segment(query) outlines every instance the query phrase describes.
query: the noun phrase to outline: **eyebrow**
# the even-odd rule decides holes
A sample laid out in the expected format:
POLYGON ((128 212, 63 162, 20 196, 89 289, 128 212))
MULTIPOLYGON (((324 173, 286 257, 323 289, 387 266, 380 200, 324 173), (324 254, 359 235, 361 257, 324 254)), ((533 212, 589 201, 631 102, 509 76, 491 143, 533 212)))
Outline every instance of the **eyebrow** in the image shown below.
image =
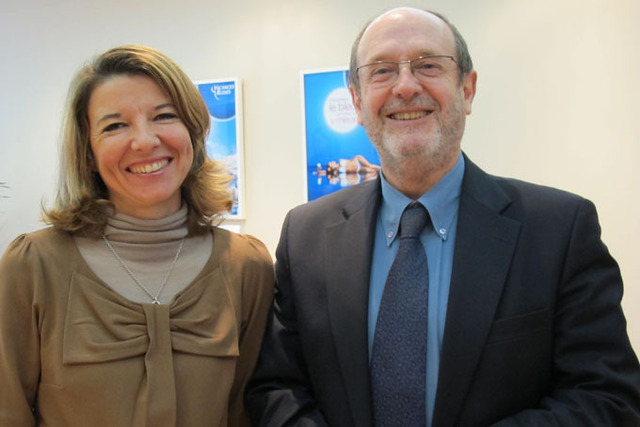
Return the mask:
MULTIPOLYGON (((103 116, 99 119, 97 120, 96 125, 97 125, 106 120, 119 118, 122 115, 119 113, 111 113, 103 116)), ((154 111, 157 111, 166 108, 175 108, 173 104, 171 103, 163 103, 165 104, 156 105, 158 106, 154 107, 154 111)))
MULTIPOLYGON (((380 62, 399 62, 396 60, 387 59, 389 54, 385 52, 384 53, 380 53, 372 57, 370 61, 365 64, 368 64, 380 62)), ((426 49, 420 51, 413 59, 426 56, 436 55, 438 54, 435 50, 431 49, 426 49)))
POLYGON ((111 119, 117 118, 121 117, 119 113, 111 113, 113 114, 108 114, 102 117, 96 121, 96 123, 97 125, 104 121, 111 119))

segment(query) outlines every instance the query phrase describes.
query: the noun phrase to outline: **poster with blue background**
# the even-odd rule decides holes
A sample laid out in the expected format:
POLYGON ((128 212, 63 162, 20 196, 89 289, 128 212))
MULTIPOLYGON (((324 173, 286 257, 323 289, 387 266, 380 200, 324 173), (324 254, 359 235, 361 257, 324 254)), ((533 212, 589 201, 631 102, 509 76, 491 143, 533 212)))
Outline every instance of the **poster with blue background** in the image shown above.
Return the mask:
POLYGON ((234 204, 229 218, 243 219, 243 176, 242 101, 240 79, 227 79, 225 80, 211 80, 194 82, 206 104, 210 113, 211 127, 206 140, 206 149, 208 154, 212 159, 225 163, 234 177, 232 184, 232 190, 234 194, 234 204))
POLYGON ((306 155, 307 200, 312 200, 366 180, 376 178, 380 168, 378 154, 368 138, 362 126, 358 125, 356 114, 348 87, 348 69, 341 69, 309 71, 302 72, 303 115, 306 155))

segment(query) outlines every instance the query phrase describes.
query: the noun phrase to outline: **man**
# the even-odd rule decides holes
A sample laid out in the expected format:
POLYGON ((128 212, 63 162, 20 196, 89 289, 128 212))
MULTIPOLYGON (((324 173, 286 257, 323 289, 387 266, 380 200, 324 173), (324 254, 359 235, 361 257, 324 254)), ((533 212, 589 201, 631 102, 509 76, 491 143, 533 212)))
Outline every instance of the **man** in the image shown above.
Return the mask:
MULTIPOLYGON (((622 282, 617 264, 603 245, 594 205, 583 198, 557 190, 486 175, 461 152, 460 143, 476 89, 476 76, 464 40, 453 26, 438 14, 402 7, 381 15, 366 27, 353 45, 350 73, 351 91, 358 118, 381 156, 381 177, 293 209, 285 220, 277 253, 277 295, 260 361, 246 397, 256 424, 267 426, 366 426, 375 425, 486 426, 491 425, 640 426, 640 370, 626 333, 626 324, 621 308, 622 282), (430 223, 419 235, 429 266, 418 281, 428 286, 428 298, 412 298, 428 305, 425 323, 413 313, 409 331, 402 314, 414 308, 410 299, 389 310, 385 299, 395 267, 394 257, 404 242, 403 210, 417 201, 427 209, 430 223), (395 346, 415 359, 395 370, 381 370, 395 346), (408 380, 420 386, 385 385, 420 365, 408 380), (427 336, 419 351, 404 349, 414 337, 427 336), (402 421, 417 406, 419 421, 402 421), (383 311, 396 316, 389 326, 383 311), (393 332, 381 339, 383 329, 393 332), (397 401, 384 400, 405 394, 397 401)), ((424 262, 416 262, 412 268, 417 271, 424 262)))

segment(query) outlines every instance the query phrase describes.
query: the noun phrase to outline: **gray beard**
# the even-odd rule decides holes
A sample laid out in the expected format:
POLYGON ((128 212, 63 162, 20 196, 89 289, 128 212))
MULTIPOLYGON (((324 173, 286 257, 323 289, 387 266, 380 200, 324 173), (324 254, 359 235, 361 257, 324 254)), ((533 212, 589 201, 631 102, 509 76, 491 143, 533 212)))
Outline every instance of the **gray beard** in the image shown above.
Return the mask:
MULTIPOLYGON (((367 132, 369 137, 378 151, 381 161, 383 170, 392 171, 397 175, 408 176, 418 174, 422 176, 432 174, 450 166, 457 158, 460 152, 462 138, 465 126, 466 115, 462 107, 463 103, 460 99, 448 120, 440 125, 435 133, 431 135, 430 139, 422 149, 407 153, 402 153, 392 147, 397 145, 393 139, 404 137, 400 135, 387 137, 381 132, 376 131, 371 133, 367 132)), ((368 124, 369 119, 364 118, 365 129, 371 129, 368 124)), ((408 128, 406 133, 410 134, 418 131, 408 128)))

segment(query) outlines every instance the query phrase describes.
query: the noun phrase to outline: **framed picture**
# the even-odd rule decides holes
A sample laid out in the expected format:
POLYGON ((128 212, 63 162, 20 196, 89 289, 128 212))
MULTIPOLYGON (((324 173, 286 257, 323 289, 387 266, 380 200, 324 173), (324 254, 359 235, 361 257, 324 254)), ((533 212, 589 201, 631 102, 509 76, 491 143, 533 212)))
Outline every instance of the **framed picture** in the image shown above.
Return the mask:
POLYGON ((198 89, 208 108, 211 122, 211 127, 206 140, 206 149, 208 154, 212 159, 225 163, 234 177, 232 184, 234 203, 228 218, 235 219, 244 219, 244 175, 242 97, 241 81, 237 78, 195 81, 194 83, 198 89))
POLYGON ((303 111, 303 129, 305 145, 305 172, 307 201, 310 201, 352 185, 377 177, 380 169, 379 156, 367 137, 363 127, 358 125, 357 118, 349 90, 348 68, 303 71, 301 76, 303 111))

